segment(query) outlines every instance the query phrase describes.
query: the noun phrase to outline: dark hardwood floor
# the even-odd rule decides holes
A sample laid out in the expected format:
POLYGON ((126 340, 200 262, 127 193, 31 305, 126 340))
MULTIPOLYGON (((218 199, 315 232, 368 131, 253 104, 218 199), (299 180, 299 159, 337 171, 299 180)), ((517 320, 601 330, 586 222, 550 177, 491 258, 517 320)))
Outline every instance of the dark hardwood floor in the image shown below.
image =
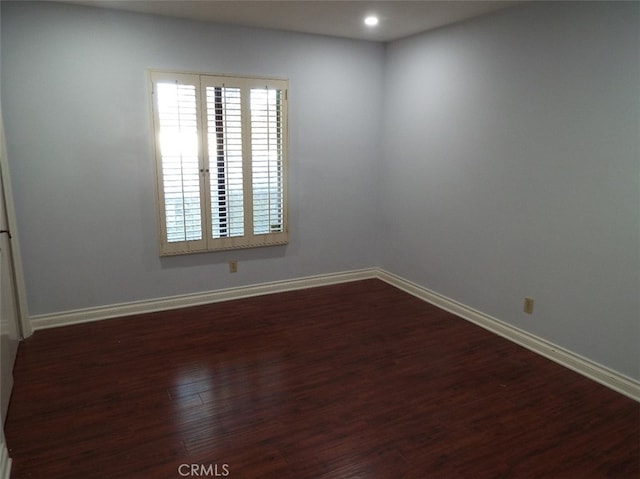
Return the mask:
POLYGON ((225 477, 236 479, 271 478, 413 478, 619 478, 640 476, 640 404, 450 314, 429 305, 376 279, 41 331, 20 345, 15 368, 15 384, 6 427, 6 439, 14 462, 12 478, 142 478, 225 477))

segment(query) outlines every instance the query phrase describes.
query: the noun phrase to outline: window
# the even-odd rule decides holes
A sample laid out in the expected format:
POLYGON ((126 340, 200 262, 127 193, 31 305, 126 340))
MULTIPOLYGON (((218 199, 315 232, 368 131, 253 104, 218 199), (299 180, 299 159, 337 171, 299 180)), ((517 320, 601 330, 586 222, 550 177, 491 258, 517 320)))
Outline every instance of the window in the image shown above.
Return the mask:
POLYGON ((172 73, 152 71, 150 75, 153 111, 153 126, 155 137, 157 184, 161 254, 166 255, 283 244, 288 243, 287 206, 287 80, 172 73))

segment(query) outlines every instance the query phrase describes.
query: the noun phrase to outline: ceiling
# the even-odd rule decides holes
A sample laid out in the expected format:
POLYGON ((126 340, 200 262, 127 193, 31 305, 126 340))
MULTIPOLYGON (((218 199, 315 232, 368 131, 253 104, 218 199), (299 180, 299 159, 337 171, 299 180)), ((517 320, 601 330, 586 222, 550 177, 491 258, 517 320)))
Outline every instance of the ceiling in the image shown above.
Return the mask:
POLYGON ((380 0, 376 1, 358 0, 212 0, 64 0, 65 2, 107 8, 220 23, 258 27, 384 42, 398 39, 514 5, 523 0, 505 0, 491 1, 487 0, 463 1, 453 0, 433 1, 380 0), (378 15, 380 24, 373 28, 365 26, 363 22, 364 17, 371 14, 378 15))

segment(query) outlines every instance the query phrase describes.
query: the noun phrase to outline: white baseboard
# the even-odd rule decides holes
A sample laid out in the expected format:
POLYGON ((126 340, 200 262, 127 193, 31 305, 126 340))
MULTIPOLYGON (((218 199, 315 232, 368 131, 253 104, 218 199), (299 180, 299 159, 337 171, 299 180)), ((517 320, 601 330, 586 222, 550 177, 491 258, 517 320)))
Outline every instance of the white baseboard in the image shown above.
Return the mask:
POLYGON ((12 462, 8 454, 8 451, 4 441, 0 441, 0 479, 10 479, 11 464, 12 462))
POLYGON ((30 318, 34 330, 39 330, 106 319, 182 308, 269 294, 354 281, 378 277, 376 268, 366 269, 306 277, 247 286, 230 288, 220 290, 125 303, 49 314, 35 315, 30 318))
POLYGON ((249 297, 354 281, 366 279, 377 278, 453 314, 480 326, 490 331, 637 401, 640 402, 640 382, 612 370, 536 336, 444 296, 429 290, 377 267, 360 270, 306 277, 214 291, 112 305, 108 306, 33 316, 31 320, 34 330, 38 330, 106 319, 200 305, 249 297))
POLYGON ((483 313, 404 279, 386 271, 378 269, 377 274, 378 278, 429 303, 469 321, 578 373, 630 398, 640 402, 640 382, 619 373, 518 328, 483 313))

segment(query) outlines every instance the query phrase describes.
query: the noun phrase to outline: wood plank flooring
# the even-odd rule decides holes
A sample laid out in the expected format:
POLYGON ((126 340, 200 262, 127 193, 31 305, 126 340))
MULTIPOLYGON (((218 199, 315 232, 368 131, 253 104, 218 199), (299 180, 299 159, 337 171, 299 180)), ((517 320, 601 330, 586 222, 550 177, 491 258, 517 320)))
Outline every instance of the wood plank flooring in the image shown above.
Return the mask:
POLYGON ((375 279, 42 331, 21 344, 15 368, 15 384, 6 427, 6 439, 14 462, 12 478, 128 478, 228 477, 235 479, 274 478, 394 478, 628 478, 640 476, 640 404, 375 279))

